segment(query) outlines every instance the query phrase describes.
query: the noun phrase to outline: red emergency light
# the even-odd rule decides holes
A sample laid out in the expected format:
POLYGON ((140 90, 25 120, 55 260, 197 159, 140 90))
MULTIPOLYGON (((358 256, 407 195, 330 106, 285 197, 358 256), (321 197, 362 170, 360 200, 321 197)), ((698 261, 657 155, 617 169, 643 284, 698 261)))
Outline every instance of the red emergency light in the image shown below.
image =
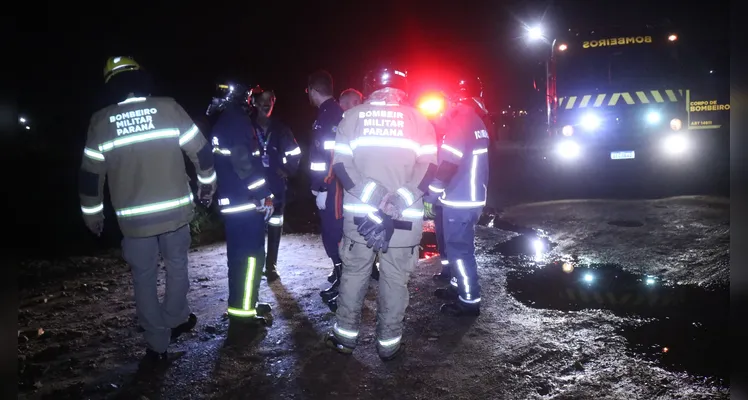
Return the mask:
POLYGON ((421 97, 417 104, 418 108, 425 115, 430 118, 435 117, 442 113, 445 108, 445 100, 443 96, 436 94, 428 94, 421 97))

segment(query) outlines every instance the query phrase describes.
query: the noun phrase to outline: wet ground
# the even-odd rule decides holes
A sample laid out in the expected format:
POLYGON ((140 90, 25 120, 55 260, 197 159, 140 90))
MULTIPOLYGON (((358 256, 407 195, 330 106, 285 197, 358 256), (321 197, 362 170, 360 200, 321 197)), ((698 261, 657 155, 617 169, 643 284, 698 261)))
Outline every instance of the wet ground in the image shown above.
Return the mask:
POLYGON ((272 326, 256 332, 231 325, 222 317, 226 307, 225 247, 222 243, 194 248, 190 255, 192 287, 189 300, 200 320, 197 328, 172 346, 178 357, 166 370, 145 372, 137 368, 144 346, 134 316, 130 274, 117 252, 53 261, 28 261, 22 270, 18 330, 19 398, 227 399, 240 398, 277 399, 601 399, 706 399, 730 397, 725 364, 730 351, 726 334, 729 226, 727 201, 714 198, 689 197, 651 201, 552 202, 518 206, 482 218, 476 239, 484 299, 481 317, 474 319, 452 319, 438 314, 440 302, 431 294, 438 286, 430 276, 440 269, 430 232, 424 235, 422 259, 410 283, 411 299, 405 322, 406 355, 397 362, 382 364, 374 350, 375 281, 364 303, 362 341, 353 356, 338 355, 325 348, 320 337, 330 329, 334 317, 318 298, 330 268, 317 235, 290 234, 283 237, 279 269, 283 279, 270 285, 261 283, 261 298, 274 306, 272 326))

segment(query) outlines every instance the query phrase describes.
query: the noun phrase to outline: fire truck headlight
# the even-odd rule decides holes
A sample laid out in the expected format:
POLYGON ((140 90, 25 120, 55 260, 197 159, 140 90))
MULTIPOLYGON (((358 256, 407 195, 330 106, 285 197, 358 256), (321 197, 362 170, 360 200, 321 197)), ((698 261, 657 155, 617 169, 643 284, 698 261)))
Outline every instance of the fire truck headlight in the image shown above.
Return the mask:
POLYGON ((572 136, 574 131, 573 127, 571 125, 567 125, 562 128, 562 134, 565 136, 572 136))
POLYGON ((581 124, 585 129, 589 130, 593 130, 597 129, 600 125, 601 123, 600 118, 596 115, 592 113, 587 113, 589 114, 584 115, 581 120, 581 124))
POLYGON ((677 118, 673 118, 670 122, 670 126, 672 130, 677 131, 679 131, 682 127, 682 122, 681 120, 677 118))
POLYGON ((684 135, 680 134, 674 134, 665 138, 663 142, 663 147, 665 151, 669 154, 674 155, 681 154, 687 151, 690 147, 690 143, 684 135))
POLYGON ((655 124, 659 122, 660 122, 661 117, 659 113, 654 111, 647 113, 647 122, 649 122, 651 124, 655 124))
POLYGON ((566 159, 573 159, 578 157, 581 151, 579 146, 576 142, 569 140, 559 143, 556 150, 559 156, 566 159))

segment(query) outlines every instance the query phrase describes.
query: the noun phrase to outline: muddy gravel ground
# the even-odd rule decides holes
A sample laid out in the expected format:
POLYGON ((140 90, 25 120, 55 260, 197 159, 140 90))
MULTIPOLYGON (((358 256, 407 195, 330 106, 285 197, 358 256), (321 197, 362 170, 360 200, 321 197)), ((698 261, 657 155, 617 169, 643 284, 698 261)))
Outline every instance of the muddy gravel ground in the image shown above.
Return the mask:
MULTIPOLYGON (((52 261, 28 261, 21 267, 18 327, 18 366, 19 398, 228 399, 716 399, 729 397, 729 382, 718 356, 698 360, 698 354, 727 339, 720 317, 728 266, 729 217, 725 200, 706 198, 681 198, 644 202, 563 202, 522 205, 483 219, 476 238, 484 301, 480 318, 454 319, 438 314, 440 301, 431 294, 438 287, 431 275, 440 269, 438 258, 422 259, 410 282, 411 299, 405 322, 406 356, 384 364, 374 350, 375 280, 365 301, 360 345, 351 357, 334 353, 325 347, 321 338, 332 327, 333 315, 320 300, 318 291, 325 288, 329 265, 317 234, 284 235, 279 263, 280 281, 261 284, 261 299, 273 304, 273 325, 265 329, 251 330, 231 325, 224 319, 227 291, 224 243, 193 248, 190 255, 191 303, 200 320, 196 329, 171 346, 177 357, 167 369, 153 370, 138 369, 144 346, 135 317, 130 273, 118 252, 52 261), (699 331, 694 333, 665 322, 675 320, 699 331), (694 312, 693 301, 706 305, 694 312)), ((425 243, 434 235, 425 233, 425 243)))

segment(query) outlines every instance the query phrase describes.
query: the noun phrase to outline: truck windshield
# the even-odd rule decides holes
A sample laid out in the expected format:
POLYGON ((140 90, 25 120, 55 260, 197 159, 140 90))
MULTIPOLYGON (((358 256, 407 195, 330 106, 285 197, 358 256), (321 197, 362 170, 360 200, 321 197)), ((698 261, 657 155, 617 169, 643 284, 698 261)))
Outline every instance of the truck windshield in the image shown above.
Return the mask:
POLYGON ((648 45, 632 45, 628 46, 611 46, 606 48, 570 49, 568 53, 558 54, 556 58, 557 89, 559 97, 569 93, 589 93, 605 90, 625 90, 671 88, 679 82, 679 71, 676 56, 671 49, 648 45))

